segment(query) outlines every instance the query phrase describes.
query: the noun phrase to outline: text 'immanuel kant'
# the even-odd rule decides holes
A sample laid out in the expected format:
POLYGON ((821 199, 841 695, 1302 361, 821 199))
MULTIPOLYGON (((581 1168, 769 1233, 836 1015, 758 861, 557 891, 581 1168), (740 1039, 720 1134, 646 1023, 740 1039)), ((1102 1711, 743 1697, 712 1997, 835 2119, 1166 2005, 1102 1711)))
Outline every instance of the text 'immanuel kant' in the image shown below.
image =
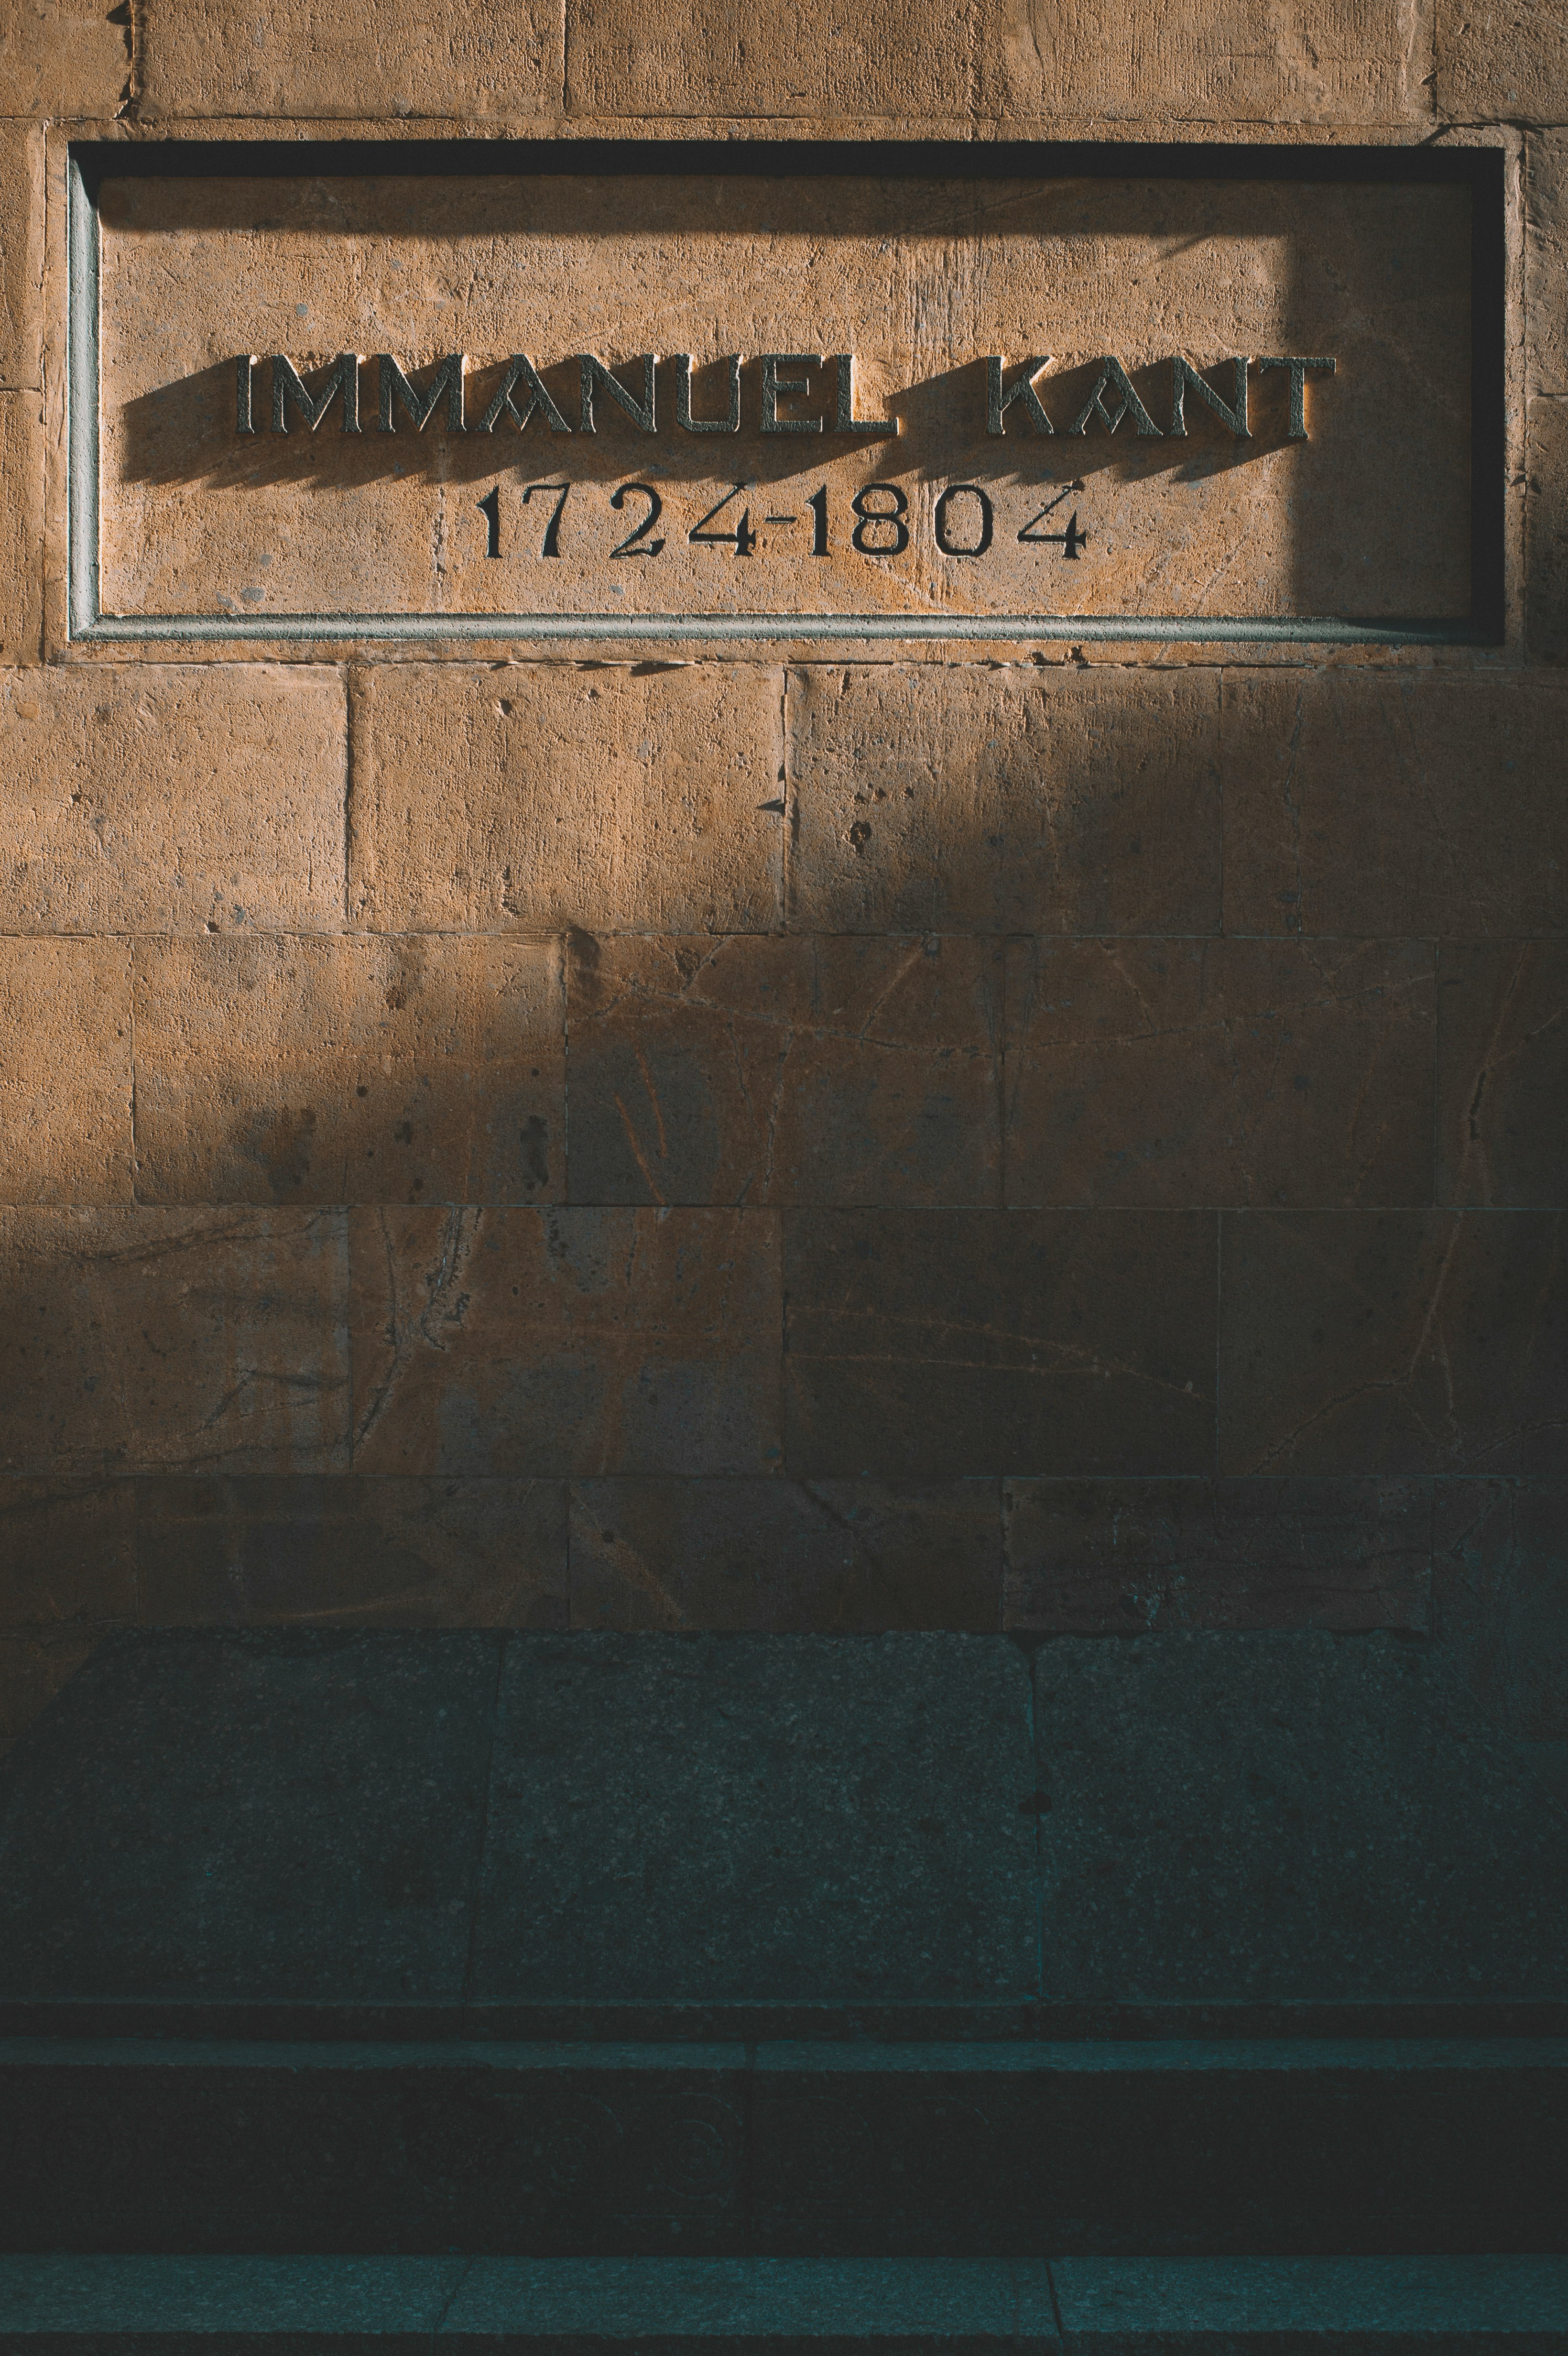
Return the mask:
MULTIPOLYGON (((433 420, 450 433, 494 432, 504 419, 519 431, 537 420, 554 434, 596 434, 602 403, 607 401, 644 434, 659 433, 658 393, 663 371, 674 372, 674 427, 691 434, 739 433, 742 426, 742 355, 727 355, 713 365, 726 373, 727 395, 717 415, 694 413, 692 355, 642 355, 640 391, 592 353, 572 356, 578 374, 575 423, 570 420, 528 355, 510 355, 478 423, 471 427, 467 413, 469 356, 442 355, 421 391, 392 355, 376 355, 377 428, 395 433, 401 420, 421 433, 433 420)), ((1228 400, 1193 363, 1177 355, 1169 363, 1168 424, 1158 423, 1120 359, 1108 356, 1091 364, 1086 392, 1083 369, 1075 369, 1075 414, 1049 412, 1051 356, 1028 358, 1010 373, 1002 355, 984 355, 986 431, 1001 436, 1014 424, 1041 434, 1085 434, 1096 424, 1113 434, 1125 423, 1136 436, 1185 436, 1189 398, 1203 403, 1239 439, 1249 439, 1249 372, 1284 371, 1287 395, 1286 439, 1307 439, 1306 389, 1308 374, 1336 372, 1335 358, 1279 355, 1233 358, 1211 364, 1231 375, 1228 400)), ((858 416, 854 355, 772 354, 757 355, 755 422, 763 434, 896 438, 901 421, 858 416)), ((236 362, 236 423, 240 434, 256 434, 256 372, 270 370, 270 427, 287 434, 292 416, 314 433, 338 402, 343 433, 360 433, 360 355, 343 352, 321 371, 314 392, 287 357, 240 355, 236 362)))

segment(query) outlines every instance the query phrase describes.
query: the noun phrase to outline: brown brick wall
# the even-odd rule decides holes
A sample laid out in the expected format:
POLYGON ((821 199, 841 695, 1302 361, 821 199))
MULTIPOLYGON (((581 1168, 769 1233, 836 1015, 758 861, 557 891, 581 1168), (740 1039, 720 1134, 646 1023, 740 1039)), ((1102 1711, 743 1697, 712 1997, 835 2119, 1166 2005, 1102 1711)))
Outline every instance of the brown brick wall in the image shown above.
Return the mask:
POLYGON ((1345 0, 1093 10, 1033 0, 799 12, 611 0, 377 7, 334 0, 16 0, 0 29, 0 1741, 28 1720, 109 1625, 212 1621, 728 1629, 1424 1628, 1449 1612, 1514 1732, 1562 1731, 1551 1677, 1518 1675, 1562 1623, 1568 1329, 1563 1224, 1568 1141, 1568 48, 1541 10, 1345 0), (112 136, 402 135, 412 123, 451 134, 1495 140, 1510 152, 1510 625, 1501 651, 1221 660, 1200 648, 838 660, 80 660, 45 633, 59 526, 59 177, 45 150, 73 126, 112 136))

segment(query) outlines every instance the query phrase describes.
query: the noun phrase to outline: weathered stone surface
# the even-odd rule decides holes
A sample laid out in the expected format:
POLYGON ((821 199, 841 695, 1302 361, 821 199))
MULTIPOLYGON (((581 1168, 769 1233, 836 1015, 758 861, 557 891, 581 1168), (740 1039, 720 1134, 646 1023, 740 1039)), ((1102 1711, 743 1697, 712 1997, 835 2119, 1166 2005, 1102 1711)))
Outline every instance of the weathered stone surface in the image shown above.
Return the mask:
MULTIPOLYGON (((43 136, 41 130, 20 123, 0 122, 0 388, 42 388, 44 177, 43 136)), ((0 76, 4 76, 4 51, 0 48, 0 76)))
POLYGON ((0 25, 0 116, 112 118, 127 91, 130 68, 130 27, 99 0, 9 0, 0 25))
POLYGON ((635 0, 570 0, 566 90, 569 111, 587 115, 781 117, 970 117, 987 38, 994 38, 988 12, 947 0, 912 16, 889 0, 872 0, 869 8, 835 10, 828 18, 771 12, 751 0, 739 8, 707 0, 677 16, 635 5, 635 0))
POLYGON ((1524 145, 1526 391, 1531 395, 1568 396, 1568 132, 1531 133, 1524 145))
POLYGON ((1531 398, 1527 406, 1525 525, 1527 640, 1531 657, 1537 661, 1559 665, 1568 662, 1568 398, 1531 398))
POLYGON ((568 109, 580 115, 832 115, 875 119, 881 115, 971 115, 987 27, 981 13, 949 0, 914 16, 887 0, 871 0, 871 8, 834 13, 834 22, 769 12, 752 0, 740 10, 705 0, 683 16, 669 16, 627 0, 571 0, 568 15, 568 109))
MULTIPOLYGON (((42 554, 45 443, 41 396, 31 392, 0 393, 0 482, 5 492, 0 506, 0 663, 36 663, 39 656, 42 621, 42 554)), ((0 674, 0 715, 5 708, 5 677, 0 674)), ((0 841, 10 830, 0 819, 0 841)))
POLYGON ((779 1467, 780 1267, 776 1214, 703 1210, 393 1210, 353 1211, 355 1470, 465 1474, 766 1473, 779 1467))
MULTIPOLYGON (((1568 115, 1561 28, 1521 0, 1195 0, 1177 13, 933 0, 933 14, 783 15, 711 0, 677 21, 624 0, 16 0, 0 11, 0 1200, 10 1264, 9 1374, 0 1376, 0 1634, 41 1692, 54 1628, 147 1615, 627 1626, 996 1626, 1002 1476, 1019 1629, 1421 1625, 1420 1483, 1453 1496, 1561 1475, 1564 1353, 1552 1213, 1563 1201, 1568 810, 1568 115), (103 125, 131 93, 133 119, 292 134, 311 121, 1421 137, 1443 113, 1531 125, 1522 141, 1527 656, 883 662, 108 662, 56 641, 63 417, 52 412, 46 644, 43 121, 103 125), (354 1203, 361 1469, 352 1472, 347 1222, 310 1206, 354 1203), (784 1456, 780 1232, 792 1238, 791 1418, 784 1456), (560 959, 571 983, 572 1133, 566 1139, 560 959), (578 1556, 569 1580, 560 1515, 578 1478, 578 1556)), ((104 190, 102 557, 109 609, 1460 611, 1466 563, 1467 198, 1391 185, 485 174, 361 181, 112 177, 104 190), (448 341, 472 346, 469 427, 499 383, 501 356, 535 349, 573 417, 579 346, 657 343, 659 434, 603 402, 598 436, 377 428, 376 364, 359 378, 366 431, 235 439, 233 356, 388 346, 425 382, 448 341), (1313 380, 1307 446, 1282 439, 1283 379, 1253 373, 1251 443, 1194 398, 1185 441, 1063 435, 1087 355, 1120 351, 1163 426, 1175 345, 1222 389, 1228 352, 1338 351, 1338 376, 1313 380), (834 442, 832 369, 800 403, 830 430, 763 438, 759 353, 776 344, 854 342, 860 412, 898 416, 899 442, 834 442), (1053 346, 1040 380, 1057 437, 986 434, 978 352, 1053 346), (939 553, 933 504, 944 480, 996 488, 996 542, 983 562, 939 553), (889 471, 908 491, 912 539, 898 562, 855 551, 847 504, 889 471), (723 403, 717 353, 750 353, 733 441, 674 423, 678 350, 699 355, 697 411, 723 403), (687 529, 736 476, 762 540, 747 562, 687 529), (657 485, 657 562, 600 562, 636 517, 608 505, 621 482, 657 485), (1024 544, 1014 502, 1080 503, 1084 562, 1024 544), (555 563, 527 477, 571 479, 555 563), (803 506, 827 486, 831 547, 797 563, 803 506), (500 490, 500 562, 477 501, 500 490)), ((1549 1484, 1477 1508, 1485 1563, 1548 1560, 1549 1484)), ((1476 1623, 1542 1626, 1554 1572, 1477 1570, 1476 1623)))
POLYGON ((1212 1463, 1216 1230, 1211 1214, 1154 1210, 1136 1212, 795 1212, 785 1215, 785 1386, 788 1469, 795 1475, 944 1477, 999 1473, 1105 1474, 1205 1472, 1212 1463))
POLYGON ((131 953, 124 941, 0 938, 0 1199, 6 1203, 59 1202, 87 1204, 130 1201, 132 1193, 131 953))
POLYGON ((721 664, 630 668, 551 664, 483 668, 400 664, 368 673, 360 703, 350 899, 358 922, 375 930, 759 931, 777 922, 781 873, 779 675, 721 664))
POLYGON ((619 1480, 579 1482, 572 1493, 571 1623, 574 1627, 773 1631, 936 1629, 994 1631, 1000 1625, 1000 1531, 996 1483, 619 1480))
POLYGON ((561 1192, 566 1163, 563 1001, 558 946, 485 938, 281 938, 241 935, 216 940, 144 942, 136 946, 137 1182, 139 1199, 158 1202, 547 1201, 561 1192))
POLYGON ((1568 1185, 1568 943, 1528 941, 1443 946, 1438 997, 1437 1200, 1443 1203, 1560 1206, 1568 1185))
POLYGON ((1041 1780, 1051 1804, 1040 1819, 1044 1879, 1042 1981, 1051 1995, 1097 1999, 1312 1998, 1502 1999, 1561 1993, 1568 1891, 1557 1865, 1562 1825, 1509 1742, 1466 1708, 1440 1648, 1383 1633, 1349 1636, 1306 1632, 1142 1635, 1115 1643, 1068 1637, 1039 1647, 1034 1657, 1041 1780))
POLYGON ((987 1203, 1000 1199, 998 1038, 1002 971, 999 945, 959 937, 600 938, 579 933, 571 944, 570 1009, 571 1048, 571 1194, 581 1203, 987 1203))
POLYGON ((1123 1634, 1166 1629, 1426 1628, 1432 1549, 1432 1498, 1424 1480, 1189 1479, 1135 1481, 1009 1480, 1002 1485, 1006 1561, 1005 1619, 1008 1628, 1049 1633, 1123 1634))
POLYGON ((0 1481, 0 1629, 30 1629, 62 1623, 132 1622, 137 1610, 133 1486, 122 1479, 66 1481, 11 1477, 0 1481))
POLYGON ((254 0, 140 0, 141 118, 150 120, 225 115, 402 120, 411 116, 525 117, 555 112, 560 101, 563 0, 528 0, 499 14, 478 0, 457 0, 435 16, 413 0, 382 0, 372 25, 346 0, 289 0, 262 6, 254 0))
POLYGON ((809 669, 790 677, 795 833, 790 873, 791 924, 836 931, 918 930, 1103 933, 1217 932, 1221 911, 1217 675, 1146 672, 881 666, 809 669))
POLYGON ((1223 691, 1225 929, 1239 934, 1510 937, 1568 930, 1568 806, 1560 789, 1562 747, 1568 723, 1568 687, 1539 677, 1331 669, 1319 672, 1227 675, 1223 691))
POLYGON ((1008 944, 1006 1085, 1007 1199, 1013 1204, 1419 1203, 1431 1200, 1434 953, 1429 943, 1276 944, 1261 941, 1057 941, 1035 938, 1008 944))
POLYGON ((476 2004, 560 1997, 1008 1997, 1030 1991, 1037 1973, 1033 1826, 1018 1806, 1033 1783, 1027 1664, 999 1638, 931 1635, 729 1637, 605 1635, 511 1639, 503 1673, 470 1995, 476 2004))
POLYGON ((0 926, 10 932, 164 931, 199 935, 241 926, 331 931, 343 925, 344 689, 336 673, 295 666, 136 665, 99 669, 37 669, 0 675, 0 926))
POLYGON ((1220 1468, 1233 1472, 1559 1472, 1568 1464, 1568 1275, 1563 1260, 1563 1214, 1525 1210, 1413 1211, 1230 1213, 1223 1226, 1220 1364, 1220 1468))
POLYGON ((8 1766, 0 1792, 0 1993, 12 1997, 351 1998, 459 2000, 484 1820, 485 1777, 501 1639, 484 1632, 292 1631, 188 1631, 112 1636, 8 1766))
POLYGON ((1440 116, 1467 123, 1488 122, 1559 123, 1568 121, 1568 66, 1558 16, 1525 0, 1437 0, 1435 23, 1435 70, 1433 93, 1440 116))
POLYGON ((1562 1480, 1444 1479, 1435 1483, 1434 1607, 1442 1638, 1487 1717, 1511 1737, 1528 1743, 1558 1746, 1558 1779, 1568 1797, 1568 1485, 1562 1480))
POLYGON ((101 1628, 73 1626, 39 1632, 0 1632, 0 1754, 6 1751, 37 1717, 92 1653, 104 1633, 101 1628))
POLYGON ((1428 112, 1416 75, 1415 21, 1384 0, 1293 0, 1281 9, 1258 5, 1256 0, 1200 0, 1175 12, 1124 14, 1103 5, 1086 9, 1063 0, 998 0, 986 89, 997 91, 1005 113, 1117 123, 1368 124, 1419 120, 1428 112))
POLYGON ((564 1627, 568 1618, 566 1489, 555 1481, 335 1476, 151 1479, 134 1483, 134 1545, 141 1621, 150 1625, 305 1623, 310 1625, 564 1627))
POLYGON ((1 1212, 0 1471, 26 1473, 347 1469, 348 1410, 347 1234, 342 1212, 36 1208, 1 1212))

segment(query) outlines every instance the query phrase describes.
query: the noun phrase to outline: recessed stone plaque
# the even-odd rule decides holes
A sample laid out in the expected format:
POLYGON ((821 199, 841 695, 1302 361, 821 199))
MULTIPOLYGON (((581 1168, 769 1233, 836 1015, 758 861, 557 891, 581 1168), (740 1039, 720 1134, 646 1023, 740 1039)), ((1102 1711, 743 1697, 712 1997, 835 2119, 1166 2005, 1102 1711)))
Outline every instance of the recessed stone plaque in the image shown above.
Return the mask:
POLYGON ((1489 155, 1011 149, 1005 151, 491 151, 334 150, 92 150, 73 192, 72 635, 95 638, 1052 637, 1477 637, 1489 632, 1496 518, 1476 507, 1474 454, 1494 425, 1489 155))

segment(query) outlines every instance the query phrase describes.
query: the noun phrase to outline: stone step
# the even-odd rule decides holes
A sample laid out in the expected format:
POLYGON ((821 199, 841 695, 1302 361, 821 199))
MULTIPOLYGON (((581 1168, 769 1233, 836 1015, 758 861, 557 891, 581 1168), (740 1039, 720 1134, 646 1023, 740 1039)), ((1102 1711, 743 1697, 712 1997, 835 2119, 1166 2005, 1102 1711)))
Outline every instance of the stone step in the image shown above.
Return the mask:
POLYGON ((0 2347, 16 2356, 411 2356, 438 2348, 538 2353, 638 2349, 663 2356, 726 2356, 726 2351, 875 2349, 880 2356, 1029 2347, 1047 2356, 1560 2356, 1568 2340, 1568 2259, 1539 2257, 1167 2260, 552 2260, 418 2258, 91 2257, 0 2259, 0 2347))
POLYGON ((1563 2008, 1568 2002, 1568 1877, 1562 1872, 1561 1814, 1528 1751, 1473 1720, 1435 1646, 1320 1633, 1055 1640, 1029 1658, 1003 1635, 765 1636, 195 1628, 106 1642, 0 1765, 0 2006, 320 2008, 484 2019, 592 2007, 1106 2008, 1563 2008))
POLYGON ((99 2252, 838 2257, 1542 2252, 1568 2250, 1568 2040, 1211 2040, 1051 2043, 504 2044, 8 2040, 0 2043, 0 2248, 99 2252))

